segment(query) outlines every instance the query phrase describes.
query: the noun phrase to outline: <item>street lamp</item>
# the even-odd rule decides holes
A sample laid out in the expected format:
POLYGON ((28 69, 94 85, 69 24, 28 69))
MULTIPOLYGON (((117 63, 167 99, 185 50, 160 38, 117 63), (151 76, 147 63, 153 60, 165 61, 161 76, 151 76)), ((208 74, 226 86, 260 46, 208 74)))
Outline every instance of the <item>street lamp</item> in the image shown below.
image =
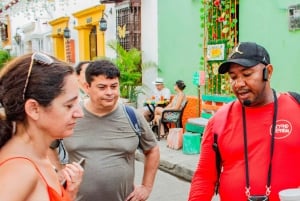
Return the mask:
POLYGON ((106 19, 102 16, 99 22, 99 27, 100 31, 104 32, 105 31, 107 30, 107 23, 106 19))
POLYGON ((64 38, 69 39, 71 37, 70 33, 70 29, 67 27, 65 27, 64 32, 64 38))
POLYGON ((16 33, 14 37, 15 41, 16 41, 17 45, 20 45, 21 39, 21 35, 18 33, 16 33))

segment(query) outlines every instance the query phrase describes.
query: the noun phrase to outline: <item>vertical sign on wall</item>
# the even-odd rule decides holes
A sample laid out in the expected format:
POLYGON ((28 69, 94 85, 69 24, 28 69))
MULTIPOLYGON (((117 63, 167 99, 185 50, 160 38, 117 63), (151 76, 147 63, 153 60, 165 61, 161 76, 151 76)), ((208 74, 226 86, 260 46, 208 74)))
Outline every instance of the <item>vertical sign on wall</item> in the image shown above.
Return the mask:
POLYGON ((205 84, 205 71, 200 71, 199 76, 199 84, 200 86, 204 86, 205 84))

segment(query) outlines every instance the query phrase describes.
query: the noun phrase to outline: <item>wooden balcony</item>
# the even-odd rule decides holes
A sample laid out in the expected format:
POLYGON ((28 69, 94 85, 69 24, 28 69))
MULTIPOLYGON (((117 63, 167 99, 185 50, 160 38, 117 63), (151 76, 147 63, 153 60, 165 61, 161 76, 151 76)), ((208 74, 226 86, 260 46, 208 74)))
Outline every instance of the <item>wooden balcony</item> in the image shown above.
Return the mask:
POLYGON ((100 0, 101 5, 102 4, 113 3, 119 3, 125 1, 123 0, 100 0))
POLYGON ((133 5, 137 4, 140 5, 141 4, 141 0, 100 0, 100 3, 104 4, 111 3, 116 3, 127 2, 133 5))

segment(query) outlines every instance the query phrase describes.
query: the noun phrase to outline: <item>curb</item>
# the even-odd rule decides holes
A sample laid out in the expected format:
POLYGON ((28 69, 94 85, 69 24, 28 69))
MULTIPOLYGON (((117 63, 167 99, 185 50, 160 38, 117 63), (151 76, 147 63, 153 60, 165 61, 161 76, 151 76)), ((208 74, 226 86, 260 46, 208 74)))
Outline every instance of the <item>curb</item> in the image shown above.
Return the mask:
MULTIPOLYGON (((163 171, 171 174, 181 179, 191 182, 192 177, 194 173, 194 171, 183 166, 176 164, 174 164, 163 159, 160 159, 159 169, 163 171)), ((138 151, 137 151, 135 155, 135 159, 138 161, 144 162, 144 155, 138 151)))

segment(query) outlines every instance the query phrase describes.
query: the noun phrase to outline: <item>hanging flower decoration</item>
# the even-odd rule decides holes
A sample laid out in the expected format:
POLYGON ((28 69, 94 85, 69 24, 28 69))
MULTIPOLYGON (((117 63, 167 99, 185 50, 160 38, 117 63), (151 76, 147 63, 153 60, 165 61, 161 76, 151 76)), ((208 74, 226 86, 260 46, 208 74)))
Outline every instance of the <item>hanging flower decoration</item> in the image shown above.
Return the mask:
POLYGON ((215 7, 220 7, 221 5, 221 0, 215 0, 213 3, 215 7))
POLYGON ((224 22, 225 20, 225 18, 223 17, 218 17, 217 20, 217 22, 221 23, 219 22, 224 22))
MULTIPOLYGON (((204 36, 205 46, 214 44, 216 45, 225 44, 224 59, 226 58, 228 53, 237 42, 237 36, 236 23, 237 25, 236 7, 239 0, 203 0, 203 7, 201 10, 201 14, 202 26, 206 31, 204 36)), ((205 94, 211 94, 232 95, 231 88, 228 83, 228 75, 219 75, 217 71, 219 66, 224 60, 220 60, 220 58, 214 60, 206 56, 203 63, 208 76, 207 85, 205 85, 205 94)))
MULTIPOLYGON (((65 11, 67 7, 69 7, 71 0, 0 0, 0 20, 4 16, 8 15, 11 17, 20 16, 18 15, 24 16, 25 19, 30 20, 35 20, 39 18, 42 19, 48 18, 52 18, 53 11, 54 12, 58 10, 65 11)), ((75 6, 76 4, 76 0, 73 0, 74 4, 75 6)))
POLYGON ((220 22, 225 22, 226 13, 224 11, 221 16, 217 18, 217 22, 222 23, 220 22))
POLYGON ((216 40, 218 37, 216 33, 213 33, 212 36, 212 38, 216 40))

